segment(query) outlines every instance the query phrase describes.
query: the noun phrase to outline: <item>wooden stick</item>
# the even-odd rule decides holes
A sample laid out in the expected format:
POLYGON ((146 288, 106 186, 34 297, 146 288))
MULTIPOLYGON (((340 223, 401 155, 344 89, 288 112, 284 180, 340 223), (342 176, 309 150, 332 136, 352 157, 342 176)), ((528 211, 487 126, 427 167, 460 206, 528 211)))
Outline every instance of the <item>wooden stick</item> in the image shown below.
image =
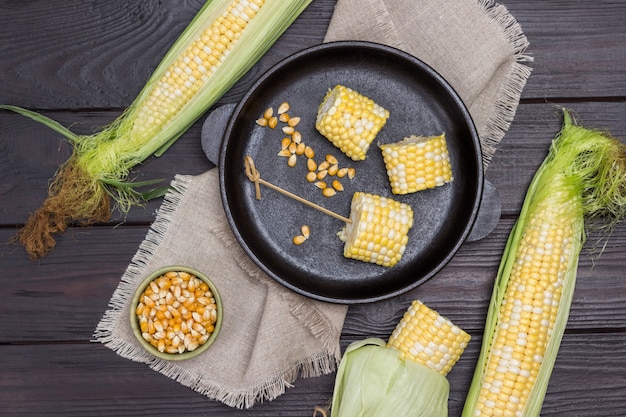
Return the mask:
POLYGON ((261 200, 260 188, 259 184, 262 184, 279 192, 289 197, 329 215, 346 223, 353 223, 350 219, 335 213, 327 209, 296 195, 277 186, 262 179, 259 172, 255 167, 253 159, 249 156, 245 156, 244 160, 246 176, 255 184, 256 200, 261 200))

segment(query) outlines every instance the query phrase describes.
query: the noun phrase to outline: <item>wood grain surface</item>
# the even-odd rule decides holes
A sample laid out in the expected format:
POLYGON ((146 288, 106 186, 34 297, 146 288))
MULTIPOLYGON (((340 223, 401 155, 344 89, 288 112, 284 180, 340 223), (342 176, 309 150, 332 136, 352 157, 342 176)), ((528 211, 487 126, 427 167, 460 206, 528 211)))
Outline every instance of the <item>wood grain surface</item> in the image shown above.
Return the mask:
MULTIPOLYGON (((49 179, 72 151, 60 135, 19 115, 0 110, 0 368, 0 416, 310 416, 317 405, 326 405, 332 394, 334 375, 298 380, 283 396, 247 410, 233 409, 194 392, 143 365, 122 358, 93 340, 93 333, 123 273, 155 217, 160 199, 132 209, 126 217, 115 212, 111 222, 86 228, 73 227, 58 239, 57 248, 38 261, 30 261, 22 248, 7 243, 46 196, 49 179)), ((512 126, 499 147, 485 175, 498 189, 502 205, 502 217, 493 233, 481 241, 464 244, 452 261, 430 281, 403 295, 376 303, 350 306, 341 338, 342 349, 353 341, 373 336, 387 338, 411 300, 418 298, 458 324, 474 336, 467 350, 450 375, 450 417, 460 415, 478 353, 489 296, 508 234, 520 210, 527 187, 561 124, 559 105, 571 108, 584 126, 609 130, 616 136, 626 139, 626 1, 505 0, 501 1, 518 20, 531 44, 527 52, 534 57, 533 70, 512 126)), ((88 133, 114 119, 131 102, 166 51, 204 2, 199 0, 177 1, 30 1, 0 0, 0 103, 16 105, 43 112, 78 133, 88 133)), ((598 259, 591 244, 584 245, 571 314, 545 400, 542 417, 626 417, 626 223, 617 227, 598 259)), ((321 43, 336 1, 315 0, 254 68, 216 104, 235 103, 259 75, 292 52, 321 43)), ((151 158, 132 172, 139 179, 161 178, 168 182, 177 174, 196 175, 214 167, 203 155, 200 143, 201 118, 161 158, 151 158)))

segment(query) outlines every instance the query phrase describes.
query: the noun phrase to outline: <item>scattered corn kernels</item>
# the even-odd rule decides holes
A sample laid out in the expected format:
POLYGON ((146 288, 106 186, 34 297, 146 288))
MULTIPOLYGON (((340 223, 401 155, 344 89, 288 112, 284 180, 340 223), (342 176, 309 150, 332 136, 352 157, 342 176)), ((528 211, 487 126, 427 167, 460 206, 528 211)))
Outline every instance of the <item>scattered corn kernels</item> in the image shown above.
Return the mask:
POLYGON ((286 158, 288 167, 295 167, 297 163, 297 156, 305 156, 307 159, 307 172, 305 178, 309 183, 313 183, 319 188, 323 190, 328 189, 328 191, 323 192, 323 196, 330 197, 336 194, 336 191, 342 191, 345 189, 338 179, 346 177, 352 179, 355 175, 355 170, 351 167, 340 167, 338 159, 333 154, 326 154, 323 161, 318 164, 314 159, 315 155, 314 149, 303 142, 301 133, 294 128, 300 123, 301 118, 297 116, 292 116, 286 112, 290 111, 290 106, 288 102, 283 102, 277 109, 278 116, 274 116, 274 111, 273 107, 268 107, 257 121, 259 125, 275 128, 279 122, 286 124, 280 130, 288 136, 282 138, 281 145, 281 149, 277 155, 286 158), (327 176, 339 178, 331 182, 332 186, 328 186, 324 180, 327 176))
POLYGON ((143 339, 162 352, 177 354, 195 350, 206 342, 214 331, 218 315, 216 300, 208 285, 195 275, 182 271, 170 271, 158 277, 149 284, 141 295, 135 311, 143 339))
POLYGON ((310 234, 310 229, 308 225, 302 225, 301 228, 301 235, 294 236, 293 240, 292 240, 295 245, 300 245, 306 241, 309 238, 310 234))

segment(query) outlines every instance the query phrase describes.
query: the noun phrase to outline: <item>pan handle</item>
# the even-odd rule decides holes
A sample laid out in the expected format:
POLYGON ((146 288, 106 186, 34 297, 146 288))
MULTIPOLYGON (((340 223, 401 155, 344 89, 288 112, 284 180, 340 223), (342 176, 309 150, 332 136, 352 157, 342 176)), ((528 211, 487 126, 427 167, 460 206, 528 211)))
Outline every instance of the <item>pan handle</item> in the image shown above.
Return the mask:
POLYGON ((218 164, 220 151, 224 133, 229 120, 236 106, 236 103, 223 105, 215 109, 208 115, 203 124, 201 134, 201 141, 202 149, 209 161, 213 163, 216 167, 218 164))

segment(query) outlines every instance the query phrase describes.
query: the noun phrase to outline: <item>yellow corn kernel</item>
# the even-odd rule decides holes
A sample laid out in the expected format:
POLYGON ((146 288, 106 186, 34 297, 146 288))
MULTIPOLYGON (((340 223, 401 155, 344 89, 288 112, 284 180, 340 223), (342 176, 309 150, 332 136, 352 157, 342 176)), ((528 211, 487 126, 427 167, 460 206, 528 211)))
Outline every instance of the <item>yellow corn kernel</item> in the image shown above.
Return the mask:
POLYGON ((282 139, 281 144, 281 149, 283 150, 288 149, 292 141, 291 138, 287 137, 286 137, 282 139))
POLYGON ((350 258, 389 267, 394 265, 402 258, 408 242, 408 233, 413 224, 413 212, 410 205, 377 195, 360 192, 356 192, 352 197, 350 216, 351 223, 346 224, 339 234, 339 238, 345 242, 344 249, 344 256, 350 258))
POLYGON ((336 180, 333 180, 331 184, 333 188, 337 191, 344 191, 344 188, 340 181, 336 180))
POLYGON ((285 114, 290 108, 290 106, 288 102, 284 102, 280 104, 277 110, 277 113, 280 115, 285 114))
POLYGON ((446 318, 442 316, 419 301, 415 300, 407 310, 388 340, 387 347, 399 350, 401 359, 409 359, 427 366, 445 376, 457 362, 470 340, 470 335, 461 329, 446 318))
POLYGON ((452 170, 446 142, 445 133, 438 136, 424 137, 411 135, 399 142, 380 146, 382 153, 393 194, 406 194, 437 187, 453 181, 452 170))
POLYGON ((370 145, 385 124, 389 116, 389 112, 369 98, 345 86, 339 85, 328 91, 319 107, 316 120, 316 129, 325 137, 345 154, 353 160, 364 160, 370 145))

